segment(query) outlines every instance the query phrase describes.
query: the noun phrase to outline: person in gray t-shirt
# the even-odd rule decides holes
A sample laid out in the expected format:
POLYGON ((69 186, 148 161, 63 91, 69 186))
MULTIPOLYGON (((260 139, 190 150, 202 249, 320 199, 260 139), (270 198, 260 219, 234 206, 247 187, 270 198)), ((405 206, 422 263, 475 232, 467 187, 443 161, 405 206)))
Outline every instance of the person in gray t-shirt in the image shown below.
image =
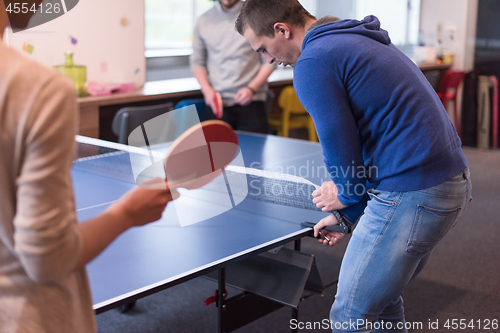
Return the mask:
POLYGON ((268 134, 267 116, 265 102, 268 90, 267 79, 274 70, 275 66, 267 64, 263 58, 253 50, 246 40, 234 30, 234 25, 242 4, 241 0, 218 0, 213 8, 209 10, 198 19, 193 35, 193 52, 190 58, 190 64, 194 75, 199 82, 208 109, 207 114, 209 118, 215 117, 213 114, 215 93, 220 93, 224 107, 222 119, 227 122, 235 129, 268 134))

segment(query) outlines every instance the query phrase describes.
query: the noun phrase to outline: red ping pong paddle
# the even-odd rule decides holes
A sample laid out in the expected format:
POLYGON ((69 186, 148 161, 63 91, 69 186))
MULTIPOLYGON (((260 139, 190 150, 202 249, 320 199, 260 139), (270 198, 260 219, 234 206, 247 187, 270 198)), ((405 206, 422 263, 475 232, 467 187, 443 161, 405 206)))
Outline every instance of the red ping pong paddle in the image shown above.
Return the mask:
POLYGON ((214 110, 213 111, 216 117, 220 119, 221 117, 222 119, 223 112, 223 108, 222 99, 220 93, 216 92, 215 92, 214 96, 213 101, 214 110))
POLYGON ((190 189, 198 188, 205 185, 220 175, 225 167, 232 162, 239 152, 238 139, 236 134, 229 124, 219 120, 209 120, 193 126, 187 130, 174 141, 167 154, 164 160, 164 167, 166 175, 166 180, 169 187, 182 187, 190 189))

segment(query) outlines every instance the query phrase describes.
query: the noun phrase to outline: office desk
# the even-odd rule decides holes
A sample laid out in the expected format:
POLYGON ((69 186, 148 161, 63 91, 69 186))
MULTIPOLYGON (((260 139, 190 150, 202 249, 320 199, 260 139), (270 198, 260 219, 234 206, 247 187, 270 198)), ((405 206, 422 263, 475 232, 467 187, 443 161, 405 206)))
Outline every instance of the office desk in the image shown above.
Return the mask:
POLYGON ((437 91, 441 91, 441 82, 443 78, 445 72, 452 67, 452 64, 436 63, 423 63, 418 65, 420 69, 424 74, 433 87, 437 91))
MULTIPOLYGON (((187 78, 168 80, 146 82, 144 86, 135 90, 128 92, 102 96, 78 98, 77 102, 79 107, 80 121, 79 134, 90 137, 99 138, 99 127, 105 117, 110 118, 120 108, 125 106, 142 105, 161 103, 170 101, 175 103, 182 99, 202 97, 199 84, 195 78, 187 78)), ((290 70, 276 70, 269 78, 269 86, 273 88, 279 89, 287 85, 291 85, 293 81, 293 72, 290 70)))

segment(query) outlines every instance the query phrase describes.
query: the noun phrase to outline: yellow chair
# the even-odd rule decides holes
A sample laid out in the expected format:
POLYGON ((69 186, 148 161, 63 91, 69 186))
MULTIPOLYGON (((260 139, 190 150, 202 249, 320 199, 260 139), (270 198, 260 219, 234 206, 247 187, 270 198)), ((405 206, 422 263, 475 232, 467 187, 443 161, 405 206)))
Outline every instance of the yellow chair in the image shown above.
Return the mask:
POLYGON ((278 103, 282 110, 281 117, 272 117, 272 114, 268 119, 270 127, 276 129, 279 135, 285 137, 289 137, 289 130, 303 128, 308 129, 309 135, 309 140, 317 142, 318 140, 314 124, 310 116, 302 105, 297 97, 293 85, 284 87, 279 96, 278 103))

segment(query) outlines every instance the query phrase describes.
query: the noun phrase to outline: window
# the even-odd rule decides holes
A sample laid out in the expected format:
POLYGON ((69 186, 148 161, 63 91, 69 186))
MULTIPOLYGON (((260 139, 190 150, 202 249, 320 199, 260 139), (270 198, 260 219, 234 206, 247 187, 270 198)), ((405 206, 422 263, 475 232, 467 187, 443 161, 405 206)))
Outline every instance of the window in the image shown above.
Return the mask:
MULTIPOLYGON (((145 0, 145 40, 146 54, 150 56, 177 55, 190 54, 191 48, 192 33, 197 19, 200 15, 214 6, 215 1, 209 0, 145 0)), ((395 45, 414 45, 418 43, 420 6, 420 0, 344 0, 340 2, 329 0, 299 0, 312 14, 318 17, 331 14, 344 18, 352 18, 361 19, 367 15, 373 14, 379 18, 383 29, 388 30, 392 41, 395 45)))
POLYGON ((377 16, 381 23, 381 27, 389 32, 392 43, 396 45, 414 45, 418 44, 420 8, 420 0, 380 0, 376 1, 370 0, 356 0, 355 7, 356 19, 361 19, 366 16, 371 14, 377 16))
MULTIPOLYGON (((192 32, 198 17, 214 6, 215 1, 211 0, 145 0, 145 46, 147 50, 172 49, 186 49, 191 48, 192 32)), ((314 14, 316 10, 316 0, 300 0, 301 3, 314 14)))
POLYGON ((192 34, 196 20, 199 16, 212 7, 213 7, 215 2, 210 0, 145 0, 145 44, 146 50, 179 49, 191 49, 192 34))

